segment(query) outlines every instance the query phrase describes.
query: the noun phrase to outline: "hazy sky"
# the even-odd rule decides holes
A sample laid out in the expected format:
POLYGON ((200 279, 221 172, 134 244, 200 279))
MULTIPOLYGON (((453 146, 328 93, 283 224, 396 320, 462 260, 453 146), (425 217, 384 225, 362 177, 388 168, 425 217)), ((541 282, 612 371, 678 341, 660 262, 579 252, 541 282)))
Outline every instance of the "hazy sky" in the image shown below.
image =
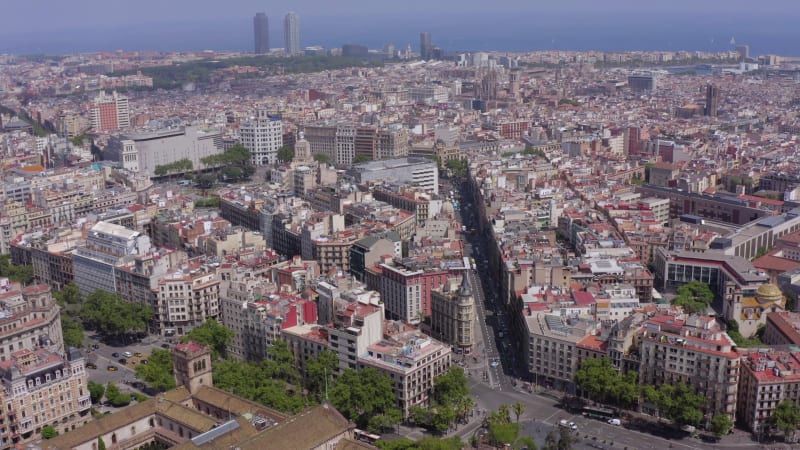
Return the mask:
POLYGON ((116 25, 142 25, 169 22, 186 22, 249 17, 260 11, 266 12, 271 18, 278 19, 291 9, 302 16, 332 16, 363 15, 383 16, 415 14, 423 20, 434 16, 445 21, 449 15, 479 12, 500 12, 532 14, 554 12, 586 12, 604 15, 622 12, 644 16, 652 14, 720 15, 735 14, 741 16, 756 13, 760 15, 779 13, 776 19, 787 13, 797 17, 800 4, 794 0, 538 0, 336 0, 128 0, 4 0, 0 15, 0 29, 5 33, 68 30, 93 26, 116 25))
POLYGON ((783 45, 780 51, 789 51, 800 44, 800 33, 796 25, 800 19, 800 0, 398 0, 0 0, 0 52, 57 52, 126 49, 194 49, 249 50, 252 46, 252 15, 264 11, 270 18, 271 47, 282 46, 282 17, 290 10, 300 15, 301 44, 336 46, 346 43, 362 43, 375 47, 391 41, 401 47, 409 43, 416 47, 420 31, 432 31, 434 43, 450 50, 510 46, 512 41, 519 47, 542 48, 550 45, 563 48, 618 48, 621 41, 629 49, 662 46, 666 49, 717 50, 733 36, 740 42, 748 42, 757 51, 771 52, 776 45, 783 45))

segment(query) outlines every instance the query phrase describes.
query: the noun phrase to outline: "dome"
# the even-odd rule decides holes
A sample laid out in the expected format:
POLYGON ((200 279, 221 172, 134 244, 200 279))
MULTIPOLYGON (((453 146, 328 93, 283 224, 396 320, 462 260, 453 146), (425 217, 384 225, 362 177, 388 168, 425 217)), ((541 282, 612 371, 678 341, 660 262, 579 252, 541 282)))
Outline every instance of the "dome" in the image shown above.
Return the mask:
POLYGON ((779 288, 773 284, 765 284, 760 286, 756 292, 756 297, 761 300, 774 301, 778 301, 782 299, 783 295, 779 288))

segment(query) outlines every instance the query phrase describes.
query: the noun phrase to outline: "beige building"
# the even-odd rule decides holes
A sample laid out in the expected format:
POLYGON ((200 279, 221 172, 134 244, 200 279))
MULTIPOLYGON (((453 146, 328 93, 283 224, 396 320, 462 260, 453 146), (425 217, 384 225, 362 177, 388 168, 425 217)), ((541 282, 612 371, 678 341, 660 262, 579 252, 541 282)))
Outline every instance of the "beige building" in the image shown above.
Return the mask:
POLYGON ((474 298, 466 272, 465 272, 459 285, 457 279, 451 278, 442 288, 431 290, 431 331, 433 336, 454 347, 457 353, 469 354, 474 350, 475 340, 476 312, 474 298))
POLYGON ((737 411, 737 420, 758 435, 763 435, 769 431, 778 431, 771 429, 772 425, 771 417, 777 406, 781 401, 788 400, 796 404, 800 401, 800 353, 769 350, 748 353, 742 356, 741 371, 739 379, 737 411))
POLYGON ((74 348, 65 355, 39 348, 35 350, 21 349, 11 354, 9 359, 0 362, 0 381, 3 385, 4 403, 7 420, 0 424, 0 448, 9 448, 39 439, 44 426, 51 425, 60 433, 75 429, 90 422, 91 399, 88 390, 84 356, 74 348))
POLYGON ((181 336, 187 333, 193 328, 212 318, 218 318, 220 311, 220 279, 217 275, 216 270, 206 265, 200 265, 190 261, 187 265, 179 268, 173 273, 165 275, 158 283, 156 316, 166 335, 176 335, 181 336))
POLYGON ((641 343, 641 357, 639 380, 642 385, 659 385, 679 382, 686 383, 707 399, 705 413, 711 416, 720 413, 728 414, 733 421, 736 416, 736 407, 740 366, 740 355, 735 350, 735 342, 720 328, 714 316, 707 316, 661 313, 647 321, 645 333, 641 343))
POLYGON ((451 351, 449 347, 437 341, 417 330, 413 330, 392 335, 369 346, 366 355, 358 358, 358 364, 359 368, 371 367, 376 368, 390 377, 397 399, 397 406, 403 413, 403 417, 408 417, 410 407, 426 403, 432 390, 435 377, 442 375, 449 370, 451 363, 451 351))
POLYGON ((581 319, 568 319, 553 313, 541 311, 524 317, 525 327, 524 334, 529 346, 527 362, 529 371, 537 384, 551 385, 557 388, 570 392, 574 391, 574 375, 578 367, 577 344, 597 331, 597 322, 581 319))
POLYGON ((22 288, 19 284, 10 282, 3 277, 0 281, 0 304, 4 305, 0 311, 0 361, 5 361, 11 358, 13 353, 23 349, 32 351, 41 348, 46 348, 54 352, 60 352, 64 350, 59 309, 51 294, 51 289, 47 286, 38 284, 22 288))

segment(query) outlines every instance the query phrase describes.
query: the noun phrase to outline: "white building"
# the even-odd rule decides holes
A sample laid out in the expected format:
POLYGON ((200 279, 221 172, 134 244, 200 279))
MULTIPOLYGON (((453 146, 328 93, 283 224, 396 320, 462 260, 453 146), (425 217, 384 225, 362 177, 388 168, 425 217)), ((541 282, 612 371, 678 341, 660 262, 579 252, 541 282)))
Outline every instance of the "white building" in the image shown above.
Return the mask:
POLYGON ((191 161, 193 168, 200 169, 203 165, 201 161, 205 157, 223 152, 221 131, 214 129, 205 129, 194 126, 168 128, 152 131, 144 131, 129 133, 119 137, 112 137, 104 150, 104 158, 122 163, 124 169, 147 176, 153 176, 157 167, 169 164, 184 159, 191 161))
POLYGON ((147 254, 151 249, 149 237, 137 231, 131 230, 122 226, 105 222, 99 222, 92 227, 87 236, 85 245, 77 248, 73 256, 73 269, 75 282, 84 297, 98 289, 108 292, 116 292, 115 277, 115 268, 124 261, 125 257, 147 254))
POLYGON ((426 191, 438 194, 438 168, 436 162, 430 159, 419 157, 407 157, 375 161, 354 165, 346 174, 359 184, 371 181, 395 181, 421 187, 426 191))
POLYGON ((270 115, 266 108, 261 107, 257 109, 256 116, 252 117, 241 124, 239 132, 241 144, 251 152, 251 160, 254 165, 262 165, 275 164, 277 161, 277 153, 283 144, 281 119, 277 116, 270 115))

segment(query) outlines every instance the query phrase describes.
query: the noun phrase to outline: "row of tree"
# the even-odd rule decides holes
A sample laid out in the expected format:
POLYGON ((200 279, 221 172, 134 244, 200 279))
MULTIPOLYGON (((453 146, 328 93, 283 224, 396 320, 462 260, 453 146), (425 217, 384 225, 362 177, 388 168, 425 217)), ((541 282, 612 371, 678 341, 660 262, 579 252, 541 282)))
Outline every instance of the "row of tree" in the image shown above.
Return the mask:
POLYGON ((153 173, 157 176, 163 176, 175 173, 182 173, 191 171, 194 169, 192 161, 188 159, 184 158, 174 162, 162 165, 156 165, 153 173))
MULTIPOLYGON (((663 384, 657 387, 651 385, 639 386, 636 372, 619 373, 609 359, 605 358, 593 358, 584 360, 575 375, 575 383, 591 399, 600 403, 628 409, 633 407, 641 400, 648 402, 656 408, 658 414, 680 425, 698 426, 704 418, 703 408, 707 400, 684 383, 663 384)), ((729 416, 724 413, 713 416, 711 423, 713 432, 720 437, 733 427, 729 416)))

